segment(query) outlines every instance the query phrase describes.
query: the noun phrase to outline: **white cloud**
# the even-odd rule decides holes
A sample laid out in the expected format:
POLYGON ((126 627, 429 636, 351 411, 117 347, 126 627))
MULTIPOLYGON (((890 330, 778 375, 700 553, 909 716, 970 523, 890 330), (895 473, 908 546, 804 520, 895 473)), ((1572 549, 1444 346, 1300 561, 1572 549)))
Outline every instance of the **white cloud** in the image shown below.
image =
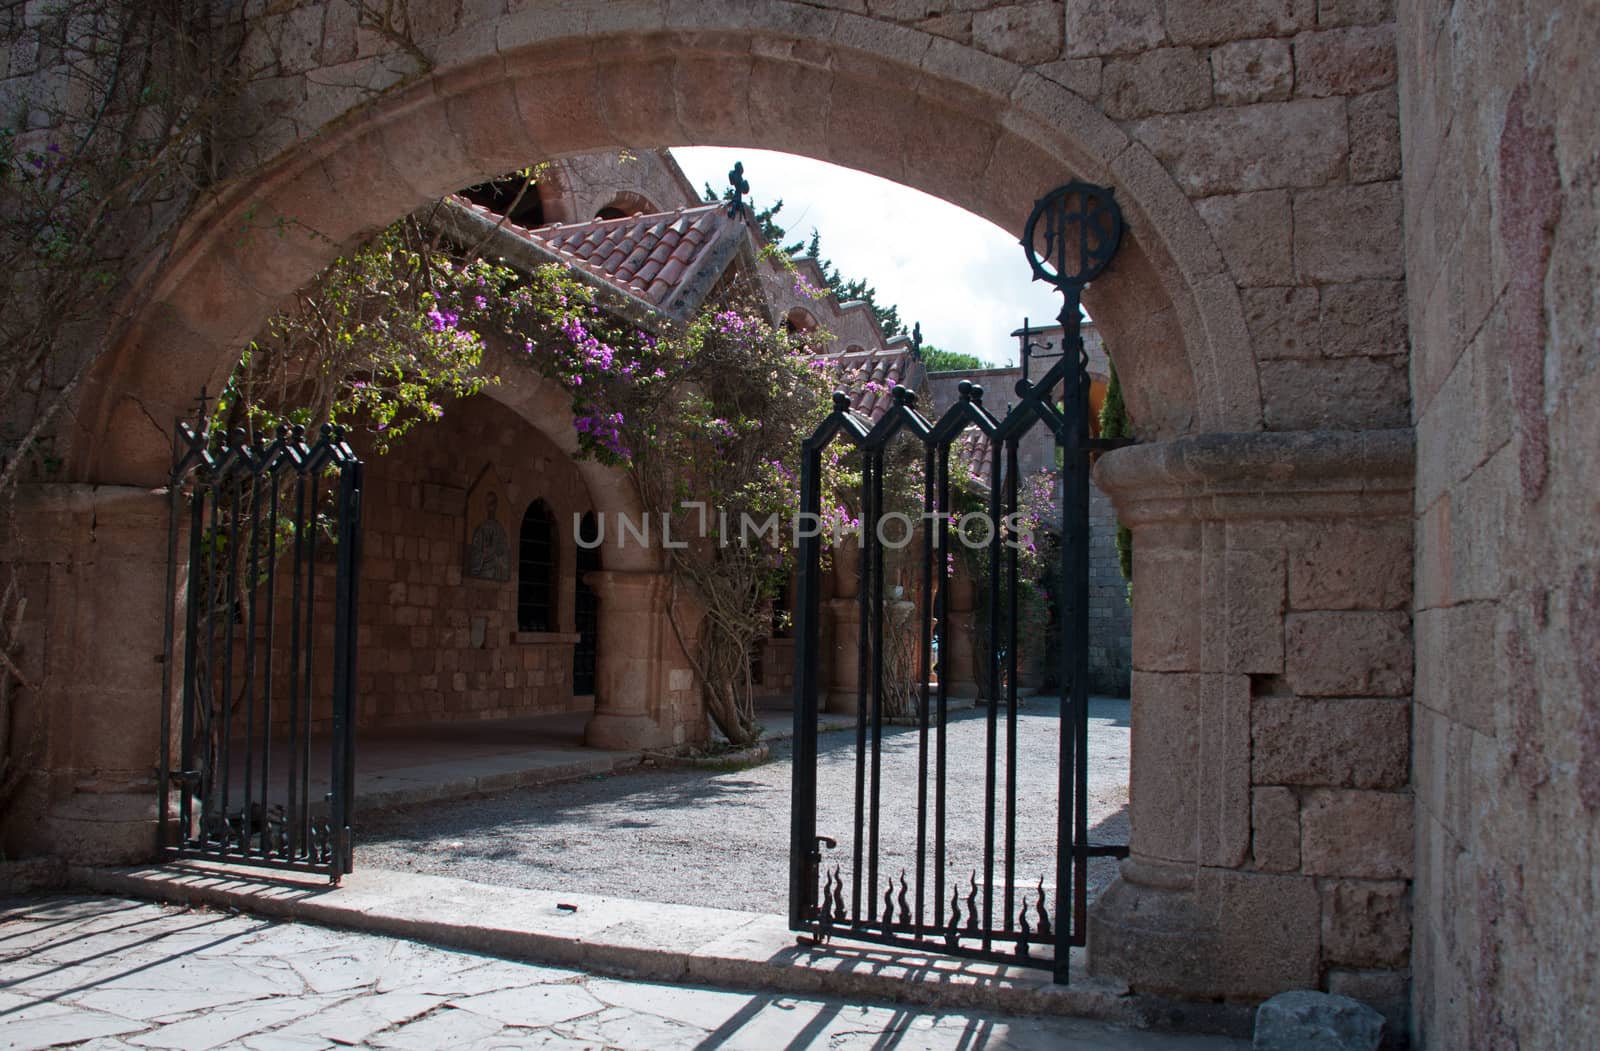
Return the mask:
POLYGON ((735 160, 743 160, 753 202, 759 209, 781 199, 784 203, 777 220, 788 229, 790 240, 807 239, 814 228, 820 232, 822 253, 848 278, 861 278, 876 287, 881 302, 898 306, 907 326, 920 321, 926 342, 948 350, 969 353, 998 364, 1015 360, 1016 344, 1009 335, 1027 316, 1035 326, 1053 323, 1060 306, 1060 295, 1033 280, 1015 233, 1006 232, 981 218, 931 196, 878 177, 807 158, 764 150, 681 146, 671 151, 697 189, 706 183, 720 191, 735 160))

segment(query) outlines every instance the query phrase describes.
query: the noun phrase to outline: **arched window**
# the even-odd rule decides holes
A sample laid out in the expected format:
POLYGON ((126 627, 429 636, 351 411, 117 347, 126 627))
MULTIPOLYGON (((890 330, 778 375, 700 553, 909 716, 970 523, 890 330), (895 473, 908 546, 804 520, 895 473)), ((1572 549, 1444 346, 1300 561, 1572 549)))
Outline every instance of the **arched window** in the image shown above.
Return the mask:
POLYGON ((788 312, 783 323, 786 332, 792 335, 803 335, 816 331, 819 325, 815 317, 808 311, 801 307, 795 307, 788 312))
POLYGON ((634 215, 655 213, 659 210, 646 198, 636 192, 624 191, 619 193, 610 201, 597 211, 595 218, 601 220, 624 218, 634 215))
POLYGON ((519 536, 517 627, 521 632, 551 632, 557 630, 558 535, 553 514, 542 500, 534 500, 523 515, 519 536))

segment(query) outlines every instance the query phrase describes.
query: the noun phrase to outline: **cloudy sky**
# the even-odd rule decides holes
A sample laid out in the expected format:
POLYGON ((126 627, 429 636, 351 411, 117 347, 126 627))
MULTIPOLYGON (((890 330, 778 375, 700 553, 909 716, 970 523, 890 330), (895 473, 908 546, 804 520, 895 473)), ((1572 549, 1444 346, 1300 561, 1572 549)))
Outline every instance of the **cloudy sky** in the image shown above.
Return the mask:
POLYGON ((966 352, 997 364, 1014 360, 1016 345, 1009 335, 1027 315, 1035 325, 1052 322, 1059 308, 1059 296, 1033 281, 1015 233, 1007 232, 974 215, 921 192, 868 174, 801 157, 762 150, 680 146, 672 152, 697 190, 707 182, 720 191, 735 160, 743 160, 754 206, 761 209, 781 198, 784 207, 776 220, 788 229, 790 241, 808 238, 814 228, 820 232, 822 255, 832 261, 846 279, 861 278, 877 288, 880 303, 897 305, 908 327, 920 320, 925 342, 948 350, 966 352))

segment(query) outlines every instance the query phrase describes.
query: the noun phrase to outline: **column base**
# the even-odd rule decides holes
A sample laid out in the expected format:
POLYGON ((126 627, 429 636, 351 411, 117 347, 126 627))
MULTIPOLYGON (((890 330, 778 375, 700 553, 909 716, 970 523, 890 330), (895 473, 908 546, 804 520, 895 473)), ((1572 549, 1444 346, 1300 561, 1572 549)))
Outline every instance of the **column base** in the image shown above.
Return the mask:
POLYGON ((661 726, 654 720, 643 714, 623 714, 601 713, 593 716, 585 726, 584 740, 587 747, 616 751, 633 751, 670 747, 675 743, 671 731, 661 726))
POLYGON ((1285 990, 1319 986, 1320 900, 1313 880, 1308 877, 1168 864, 1136 858, 1124 862, 1122 874, 1091 908, 1088 926, 1089 968, 1092 974, 1118 976, 1137 992, 1192 999, 1262 999, 1285 990))
POLYGON ((76 793, 51 808, 44 823, 49 839, 50 853, 74 864, 108 865, 147 862, 159 856, 158 800, 153 788, 145 793, 76 793))
POLYGON ((843 692, 829 692, 824 700, 823 710, 829 714, 854 715, 859 711, 858 695, 852 691, 847 693, 843 692))

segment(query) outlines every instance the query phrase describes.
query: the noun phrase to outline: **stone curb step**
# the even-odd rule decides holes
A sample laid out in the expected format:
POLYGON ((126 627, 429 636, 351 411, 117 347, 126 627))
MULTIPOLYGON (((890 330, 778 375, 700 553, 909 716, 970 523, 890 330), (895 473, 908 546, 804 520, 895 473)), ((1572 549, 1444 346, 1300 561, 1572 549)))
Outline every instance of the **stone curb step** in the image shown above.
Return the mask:
MULTIPOLYGON (((355 803, 358 809, 382 809, 456 800, 560 783, 595 776, 606 776, 639 767, 647 757, 641 752, 589 752, 572 759, 552 760, 548 751, 537 750, 527 753, 510 753, 388 769, 358 777, 355 803)), ((819 733, 855 728, 854 717, 824 716, 819 719, 819 733)), ((787 740, 793 736, 791 726, 784 724, 768 728, 761 741, 768 743, 787 740)))
POLYGON ((639 766, 642 760, 641 753, 602 753, 569 761, 553 762, 541 757, 526 759, 516 754, 402 768, 369 776, 357 788, 354 801, 358 809, 369 808, 379 809, 454 800, 611 774, 639 766), (492 770, 495 765, 509 769, 492 770))
POLYGON ((1174 1002, 1130 995, 1124 983, 1085 974, 1081 950, 1075 950, 1072 984, 1057 987, 1044 971, 837 943, 825 948, 798 944, 781 916, 487 885, 437 876, 381 871, 354 872, 337 888, 320 879, 199 862, 185 862, 162 866, 71 869, 73 884, 97 892, 182 905, 206 906, 414 940, 442 947, 583 970, 617 977, 799 995, 920 1004, 940 1008, 1090 1018, 1137 1028, 1171 1028, 1248 1035, 1248 1008, 1174 1002))

